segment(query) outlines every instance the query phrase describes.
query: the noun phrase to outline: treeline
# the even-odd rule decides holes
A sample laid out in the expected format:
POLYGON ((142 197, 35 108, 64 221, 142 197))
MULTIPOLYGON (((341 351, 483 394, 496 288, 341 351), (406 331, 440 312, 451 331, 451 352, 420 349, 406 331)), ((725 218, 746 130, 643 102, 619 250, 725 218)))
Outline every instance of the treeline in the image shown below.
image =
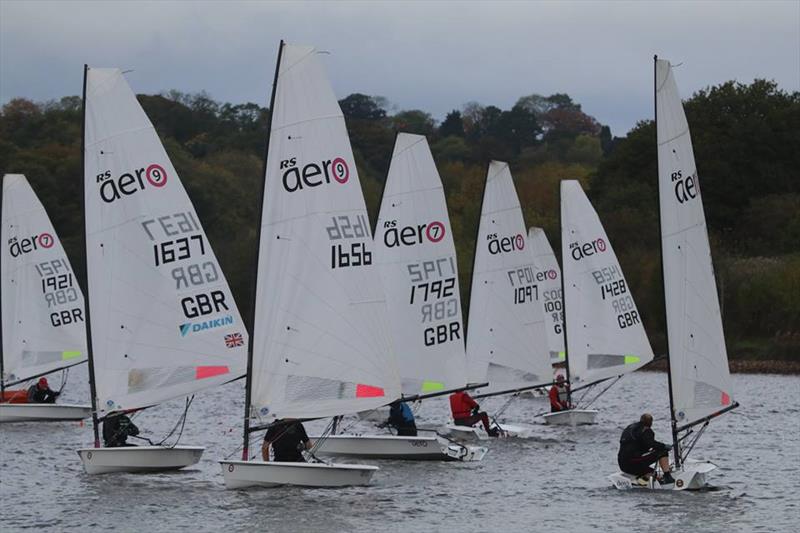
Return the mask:
MULTIPOLYGON (((616 249, 657 352, 664 349, 664 310, 660 277, 655 133, 652 121, 641 121, 625 138, 611 138, 610 131, 565 94, 524 96, 507 110, 471 102, 450 113, 439 123, 421 109, 392 112, 385 99, 355 93, 341 100, 373 225, 397 130, 427 135, 444 183, 459 259, 462 293, 467 306, 479 206, 488 159, 509 161, 528 225, 544 227, 557 253, 560 245, 558 181, 578 178, 587 190, 616 249)), ((726 331, 732 357, 796 358, 800 341, 800 94, 783 92, 772 82, 757 80, 748 85, 731 82, 699 92, 686 102, 712 243, 726 331)), ((217 103, 204 93, 190 95, 173 91, 159 95, 139 95, 139 99, 154 124, 194 203, 243 312, 248 312, 260 184, 269 111, 253 103, 237 105, 217 103)), ((4 106, 0 115, 0 171, 25 173, 49 212, 77 270, 83 269, 80 187, 80 98, 66 97, 57 102, 37 103, 17 98, 4 106)))

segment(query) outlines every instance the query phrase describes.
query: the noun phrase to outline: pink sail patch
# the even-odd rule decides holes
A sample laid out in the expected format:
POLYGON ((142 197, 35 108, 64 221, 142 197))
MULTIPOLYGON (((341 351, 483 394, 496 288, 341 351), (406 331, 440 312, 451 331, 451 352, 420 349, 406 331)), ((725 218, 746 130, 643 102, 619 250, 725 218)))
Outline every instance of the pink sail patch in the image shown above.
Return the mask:
POLYGON ((729 405, 731 401, 730 397, 727 393, 723 392, 722 391, 721 399, 721 403, 724 407, 725 406, 729 405))
POLYGON ((381 397, 385 396, 384 390, 380 387, 376 387, 363 384, 357 384, 356 389, 356 397, 358 398, 377 397, 381 397))
POLYGON ((230 371, 228 366, 196 366, 196 372, 195 379, 199 380, 229 373, 230 371))

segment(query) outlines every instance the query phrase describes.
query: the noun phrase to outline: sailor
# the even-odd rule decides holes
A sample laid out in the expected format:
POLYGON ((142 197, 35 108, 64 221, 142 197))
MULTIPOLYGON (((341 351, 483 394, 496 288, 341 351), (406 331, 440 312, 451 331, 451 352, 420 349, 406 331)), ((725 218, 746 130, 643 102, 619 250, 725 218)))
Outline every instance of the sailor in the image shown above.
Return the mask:
POLYGON ((548 392, 551 408, 551 412, 558 412, 571 409, 568 399, 569 395, 569 384, 567 383, 563 374, 558 374, 555 384, 550 389, 549 394, 548 392))
POLYGON ((410 408, 405 402, 398 401, 391 404, 387 424, 395 428, 398 436, 417 436, 417 430, 414 416, 410 408))
POLYGON ((456 425, 467 426, 471 426, 481 420, 488 435, 496 438, 500 433, 497 428, 491 428, 488 417, 486 413, 479 410, 479 404, 465 391, 459 391, 452 394, 449 398, 452 415, 456 425))
POLYGON ((111 414, 104 418, 102 432, 105 447, 122 447, 137 446, 126 442, 129 436, 138 436, 139 430, 125 413, 120 412, 111 414))
POLYGON ((41 377, 36 384, 32 385, 28 390, 27 395, 27 399, 28 403, 39 403, 54 404, 57 396, 61 393, 50 390, 46 377, 41 377))
POLYGON ((288 419, 278 420, 270 426, 266 433, 262 447, 262 456, 264 461, 270 461, 269 454, 270 445, 273 451, 273 460, 277 462, 306 462, 301 451, 312 449, 313 443, 309 438, 302 423, 296 420, 288 419))
POLYGON ((620 437, 620 448, 618 454, 618 463, 621 470, 626 473, 638 477, 642 485, 655 473, 651 465, 657 462, 664 473, 660 483, 665 485, 674 483, 668 457, 670 446, 655 440, 654 433, 651 428, 653 420, 652 415, 645 413, 640 417, 640 421, 627 426, 620 437))

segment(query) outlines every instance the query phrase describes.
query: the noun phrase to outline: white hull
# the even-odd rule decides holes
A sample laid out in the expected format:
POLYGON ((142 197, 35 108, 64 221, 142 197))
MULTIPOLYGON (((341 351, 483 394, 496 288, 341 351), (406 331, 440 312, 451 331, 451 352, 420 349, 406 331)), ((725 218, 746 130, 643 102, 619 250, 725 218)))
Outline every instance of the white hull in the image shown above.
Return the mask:
POLYGON ((614 487, 620 490, 638 489, 655 490, 699 490, 707 487, 707 474, 717 468, 713 463, 696 461, 687 461, 681 469, 675 470, 671 473, 676 483, 668 485, 660 485, 657 481, 650 479, 647 485, 641 485, 636 482, 636 477, 620 471, 608 477, 614 487))
POLYGON ((0 423, 24 422, 37 421, 76 421, 88 418, 91 414, 91 406, 59 404, 44 404, 26 403, 22 404, 0 403, 0 423))
POLYGON ((351 464, 306 463, 296 462, 228 461, 220 461, 225 483, 227 489, 240 489, 252 487, 270 487, 287 486, 314 487, 339 487, 361 485, 369 485, 373 474, 380 469, 374 466, 351 464))
MULTIPOLYGON (((460 442, 472 442, 493 439, 497 437, 490 437, 480 422, 474 426, 466 426, 456 425, 452 421, 438 430, 439 432, 447 437, 460 442)), ((534 434, 535 428, 531 426, 520 424, 501 423, 501 424, 492 424, 492 427, 499 427, 502 432, 501 437, 508 438, 529 438, 534 434)))
MULTIPOLYGON (((337 457, 355 457, 369 459, 423 460, 481 461, 489 449, 482 446, 471 446, 452 443, 434 436, 419 436, 415 437, 386 435, 335 435, 324 438, 315 453, 319 455, 337 457)), ((316 437, 311 438, 316 441, 316 437)))
POLYGON ((545 422, 550 425, 568 425, 572 426, 583 425, 590 425, 596 423, 597 410, 583 409, 571 409, 569 410, 550 413, 543 415, 545 422))
POLYGON ((196 464, 200 459, 204 451, 204 447, 177 446, 173 447, 149 446, 133 446, 129 447, 101 448, 88 448, 77 450, 87 474, 99 474, 123 472, 138 473, 176 470, 196 464))

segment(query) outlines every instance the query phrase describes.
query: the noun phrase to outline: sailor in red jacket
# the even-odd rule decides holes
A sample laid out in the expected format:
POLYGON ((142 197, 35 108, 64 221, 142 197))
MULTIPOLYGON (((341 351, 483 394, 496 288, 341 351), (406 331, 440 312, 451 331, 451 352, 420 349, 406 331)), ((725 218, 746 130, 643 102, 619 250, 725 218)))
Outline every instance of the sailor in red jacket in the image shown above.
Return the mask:
POLYGON ((471 426, 481 420, 485 429, 489 436, 496 437, 500 434, 497 428, 491 428, 487 413, 479 411, 479 404, 465 391, 459 391, 452 394, 449 398, 452 415, 456 425, 471 426))
POLYGON ((549 398, 551 406, 551 412, 557 412, 567 410, 571 408, 568 400, 569 392, 569 385, 562 374, 557 375, 556 383, 549 389, 549 398))

